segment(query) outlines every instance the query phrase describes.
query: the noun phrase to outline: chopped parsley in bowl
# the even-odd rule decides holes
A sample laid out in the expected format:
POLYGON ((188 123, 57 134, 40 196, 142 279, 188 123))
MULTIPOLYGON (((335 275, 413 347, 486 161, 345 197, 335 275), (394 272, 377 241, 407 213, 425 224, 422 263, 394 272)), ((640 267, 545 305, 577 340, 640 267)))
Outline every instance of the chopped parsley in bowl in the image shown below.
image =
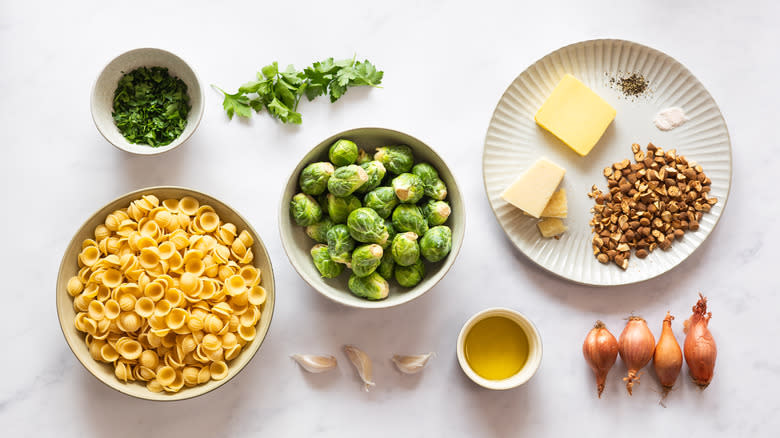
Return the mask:
POLYGON ((140 67, 126 74, 120 79, 114 94, 112 116, 117 127, 128 142, 136 144, 146 144, 153 147, 165 146, 178 138, 187 126, 187 117, 191 108, 186 84, 180 79, 169 74, 166 67, 140 67))

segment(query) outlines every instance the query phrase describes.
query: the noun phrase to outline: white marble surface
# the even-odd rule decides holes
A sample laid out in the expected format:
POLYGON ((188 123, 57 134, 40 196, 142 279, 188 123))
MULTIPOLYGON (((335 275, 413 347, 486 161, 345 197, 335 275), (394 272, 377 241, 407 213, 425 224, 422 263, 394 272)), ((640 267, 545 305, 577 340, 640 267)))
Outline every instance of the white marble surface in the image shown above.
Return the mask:
POLYGON ((780 355, 777 346, 780 281, 776 271, 780 209, 775 180, 780 169, 776 128, 780 114, 778 5, 769 1, 628 2, 478 2, 463 6, 444 1, 352 2, 247 2, 241 6, 194 0, 181 7, 163 2, 1 2, 0 7, 0 164, 3 246, 0 256, 5 306, 0 321, 0 426, 3 436, 382 436, 678 436, 775 436, 780 425, 780 355), (713 235, 690 259, 666 275, 636 286, 600 289, 573 285, 541 271, 510 246, 490 211, 481 183, 481 152, 485 129, 499 96, 514 77, 538 57, 565 44, 595 37, 625 38, 653 46, 677 58, 696 74, 721 106, 733 139, 734 177, 729 205, 713 235), (278 305, 268 339, 248 367, 230 383, 201 399, 165 404, 136 400, 108 389, 80 367, 61 336, 54 305, 54 284, 60 257, 73 232, 100 205, 127 191, 156 184, 178 184, 203 190, 237 207, 253 223, 271 252, 278 281, 278 305), (279 197, 288 172, 310 147, 336 131, 368 125, 396 128, 428 141, 445 158, 460 180, 468 211, 467 237, 453 270, 433 291, 411 304, 382 312, 346 309, 317 295, 295 274, 281 248, 276 222, 279 197), (267 61, 302 65, 326 56, 366 56, 386 71, 383 90, 354 90, 334 106, 323 100, 302 104, 304 123, 301 127, 281 126, 263 115, 246 122, 226 120, 216 93, 206 91, 206 114, 198 131, 187 145, 161 157, 135 157, 112 148, 96 131, 89 116, 88 97, 92 82, 105 62, 129 48, 155 46, 173 51, 192 63, 204 83, 232 88, 249 79, 267 61), (666 309, 678 314, 677 333, 699 290, 711 297, 712 330, 720 348, 715 379, 705 392, 698 391, 684 375, 663 409, 651 371, 631 399, 620 386, 621 364, 612 369, 604 399, 596 400, 593 379, 580 354, 581 342, 594 319, 602 318, 617 334, 630 311, 647 317, 656 336, 666 309), (458 368, 454 351, 457 332, 468 316, 488 306, 511 306, 533 318, 543 335, 545 352, 541 370, 528 385, 505 393, 482 390, 466 379, 458 368), (376 390, 365 394, 339 348, 345 342, 361 346, 376 359, 376 390), (299 352, 335 353, 340 361, 338 372, 307 376, 287 356, 299 352), (438 355, 421 375, 401 377, 389 363, 391 353, 433 351, 438 355))

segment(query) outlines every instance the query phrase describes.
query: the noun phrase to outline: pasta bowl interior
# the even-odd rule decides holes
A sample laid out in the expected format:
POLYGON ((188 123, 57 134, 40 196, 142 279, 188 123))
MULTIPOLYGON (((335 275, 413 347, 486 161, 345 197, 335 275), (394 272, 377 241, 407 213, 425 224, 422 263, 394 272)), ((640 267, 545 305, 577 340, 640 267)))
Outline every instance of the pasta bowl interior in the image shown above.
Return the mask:
POLYGON ((85 222, 68 245, 61 263, 56 286, 56 303, 61 329, 71 350, 86 369, 109 387, 138 398, 152 400, 181 400, 204 394, 226 383, 247 365, 264 340, 271 322, 275 300, 274 278, 270 259, 261 239, 246 220, 230 207, 207 194, 181 187, 151 187, 126 194, 108 203, 85 222))
POLYGON ((280 230, 283 247, 296 271, 307 283, 321 294, 334 301, 348 306, 360 308, 388 308, 409 302, 425 293, 436 285, 446 274, 456 259, 462 243, 465 229, 465 210, 462 197, 455 179, 443 159, 428 145, 416 138, 401 132, 383 128, 370 127, 354 129, 338 133, 323 140, 303 157, 290 176, 282 196, 279 218, 280 230), (338 139, 350 139, 372 156, 380 146, 401 145, 409 146, 416 162, 427 162, 437 170, 440 178, 446 184, 448 201, 451 207, 451 212, 445 224, 451 228, 451 250, 443 259, 435 263, 425 262, 425 276, 418 284, 410 288, 402 287, 395 281, 389 281, 389 293, 386 298, 374 302, 352 294, 348 286, 350 272, 346 268, 337 278, 324 278, 313 263, 311 252, 313 246, 317 243, 308 236, 304 228, 297 225, 290 213, 290 202, 294 195, 299 192, 299 177, 304 168, 311 163, 329 160, 329 147, 338 139))

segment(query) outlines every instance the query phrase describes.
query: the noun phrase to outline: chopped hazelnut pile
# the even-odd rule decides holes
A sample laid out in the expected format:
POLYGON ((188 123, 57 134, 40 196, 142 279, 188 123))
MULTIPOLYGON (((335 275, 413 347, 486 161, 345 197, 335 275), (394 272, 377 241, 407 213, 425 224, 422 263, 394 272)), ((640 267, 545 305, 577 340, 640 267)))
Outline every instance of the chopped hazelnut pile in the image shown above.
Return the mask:
POLYGON ((609 191, 602 193, 595 184, 588 195, 597 203, 592 209, 593 217, 590 224, 595 235, 592 241, 594 254, 599 262, 606 264, 612 261, 625 270, 628 266, 631 249, 636 249, 636 257, 643 258, 657 248, 668 250, 675 239, 682 239, 686 231, 697 231, 703 214, 709 211, 717 202, 717 198, 707 198, 711 188, 711 181, 704 173, 702 167, 671 150, 666 151, 650 143, 645 154, 637 143, 632 145, 635 163, 627 159, 604 169, 603 174, 607 179, 609 191))

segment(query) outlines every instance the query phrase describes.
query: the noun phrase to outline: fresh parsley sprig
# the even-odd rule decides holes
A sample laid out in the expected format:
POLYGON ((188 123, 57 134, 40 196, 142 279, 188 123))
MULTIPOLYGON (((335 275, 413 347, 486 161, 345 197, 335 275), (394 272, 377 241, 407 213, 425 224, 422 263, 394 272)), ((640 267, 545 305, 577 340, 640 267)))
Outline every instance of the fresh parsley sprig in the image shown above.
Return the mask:
POLYGON ((276 62, 264 67, 257 74, 257 79, 241 86, 236 93, 231 94, 214 85, 211 85, 224 95, 223 106, 230 120, 235 115, 246 118, 251 117, 252 110, 259 113, 264 108, 274 117, 284 123, 300 124, 303 118, 297 110, 301 97, 305 95, 309 101, 326 94, 330 97, 330 102, 335 102, 346 93, 348 88, 356 86, 370 86, 379 88, 384 74, 367 60, 359 61, 354 58, 335 62, 333 57, 315 63, 301 71, 297 71, 292 64, 282 71, 276 62))

